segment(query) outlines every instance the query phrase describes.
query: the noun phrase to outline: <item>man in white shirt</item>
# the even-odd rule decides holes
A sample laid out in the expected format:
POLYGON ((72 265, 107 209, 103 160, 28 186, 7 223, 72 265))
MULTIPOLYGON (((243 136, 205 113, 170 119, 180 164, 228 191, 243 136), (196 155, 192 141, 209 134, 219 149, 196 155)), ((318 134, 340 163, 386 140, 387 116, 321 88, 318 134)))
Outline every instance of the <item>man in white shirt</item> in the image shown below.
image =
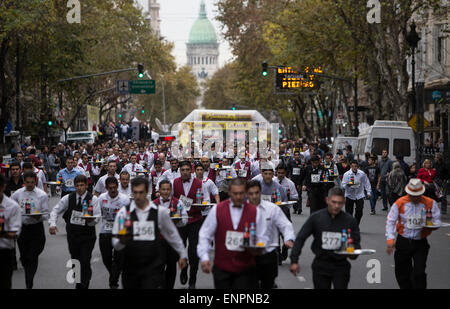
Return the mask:
POLYGON ((249 181, 246 186, 247 197, 252 204, 257 206, 258 210, 262 212, 262 214, 265 219, 268 242, 264 254, 256 257, 257 273, 258 274, 259 288, 264 289, 273 289, 275 280, 278 275, 278 261, 277 248, 279 248, 279 244, 280 230, 284 239, 284 245, 288 248, 292 248, 294 243, 295 237, 294 230, 292 224, 287 218, 280 208, 280 207, 270 202, 261 200, 261 184, 257 181, 249 181))
POLYGON ((118 189, 119 183, 115 177, 108 177, 105 182, 107 191, 99 196, 97 200, 98 206, 101 210, 102 216, 102 226, 99 238, 99 245, 103 263, 107 269, 109 274, 109 285, 111 289, 116 289, 119 287, 118 282, 121 270, 121 264, 123 259, 123 255, 112 247, 112 230, 116 214, 121 208, 129 205, 131 201, 129 197, 126 195, 119 193, 118 189))
POLYGON ((124 289, 155 289, 161 287, 164 262, 164 254, 159 233, 180 256, 178 263, 180 269, 186 267, 187 261, 187 253, 182 240, 175 226, 170 218, 169 211, 161 206, 157 206, 147 199, 149 188, 149 183, 145 178, 139 177, 132 180, 131 184, 134 200, 129 207, 122 208, 116 216, 113 228, 113 234, 117 236, 122 229, 126 229, 126 236, 121 236, 113 239, 113 245, 116 250, 123 251, 124 257, 122 280, 124 289))
POLYGON ((20 207, 13 199, 9 198, 4 194, 6 187, 6 178, 0 173, 0 290, 11 289, 12 283, 13 266, 12 251, 13 249, 15 252, 15 240, 18 235, 20 235, 22 225, 21 212, 20 207))
POLYGON ((344 174, 342 181, 342 185, 345 191, 346 202, 345 207, 345 211, 353 216, 354 206, 356 203, 355 212, 355 217, 359 226, 363 213, 364 200, 365 196, 364 189, 365 189, 369 198, 372 194, 370 182, 366 174, 358 168, 359 166, 358 162, 355 160, 351 162, 351 169, 344 174))
POLYGON ((37 179, 37 183, 36 186, 40 189, 46 192, 47 188, 46 180, 45 175, 42 171, 34 167, 34 166, 31 159, 27 158, 25 161, 25 163, 23 165, 23 171, 24 173, 29 171, 34 172, 37 176, 36 181, 37 179))
POLYGON ((22 229, 20 237, 18 239, 18 243, 20 254, 20 259, 25 271, 25 280, 27 289, 32 289, 34 277, 38 267, 38 259, 44 248, 46 239, 43 222, 48 219, 49 210, 48 199, 48 195, 43 191, 35 186, 37 177, 35 173, 29 171, 24 174, 24 187, 16 191, 11 198, 17 202, 21 206, 23 219, 22 220, 22 229))
POLYGON ((156 183, 156 188, 155 186, 156 192, 154 193, 159 192, 159 182, 161 182, 163 180, 167 180, 171 182, 173 182, 173 180, 181 176, 179 169, 179 164, 178 159, 175 158, 171 158, 170 161, 170 169, 165 171, 159 179, 158 183, 156 183))
POLYGON ((123 194, 131 198, 132 196, 130 181, 130 175, 128 172, 124 171, 120 173, 119 180, 119 187, 118 189, 119 193, 123 194))
POLYGON ((117 165, 116 161, 109 161, 107 167, 107 174, 101 177, 100 178, 94 188, 94 193, 97 197, 101 194, 106 192, 105 183, 106 179, 109 177, 114 177, 118 179, 119 179, 119 175, 117 173, 116 175, 117 165))
POLYGON ((92 274, 91 265, 91 258, 96 240, 96 233, 95 226, 99 221, 101 214, 101 209, 98 207, 97 198, 87 191, 88 185, 88 180, 85 175, 77 175, 74 180, 74 183, 76 191, 63 197, 53 209, 50 215, 49 223, 50 227, 49 231, 51 235, 55 235, 58 230, 56 226, 58 216, 62 214, 66 224, 66 228, 69 251, 72 259, 80 261, 81 273, 81 282, 76 284, 76 289, 88 289, 92 274), (93 218, 84 215, 85 206, 88 210, 92 207, 93 218))
POLYGON ((261 242, 267 244, 266 228, 263 215, 256 206, 245 201, 245 193, 246 183, 244 179, 237 178, 232 181, 230 185, 229 194, 231 198, 222 202, 212 208, 201 228, 199 234, 199 240, 197 248, 197 253, 201 261, 201 265, 203 272, 208 273, 213 272, 214 282, 215 289, 255 289, 257 286, 257 269, 254 255, 243 247, 245 232, 255 227, 256 234, 250 244, 255 245, 261 242), (212 269, 209 254, 213 240, 215 245, 214 266, 212 269))
POLYGON ((136 154, 132 154, 130 157, 130 163, 126 164, 123 168, 122 171, 125 171, 129 173, 131 178, 131 179, 135 178, 137 173, 139 172, 143 172, 144 171, 144 167, 141 164, 137 163, 137 158, 136 154))

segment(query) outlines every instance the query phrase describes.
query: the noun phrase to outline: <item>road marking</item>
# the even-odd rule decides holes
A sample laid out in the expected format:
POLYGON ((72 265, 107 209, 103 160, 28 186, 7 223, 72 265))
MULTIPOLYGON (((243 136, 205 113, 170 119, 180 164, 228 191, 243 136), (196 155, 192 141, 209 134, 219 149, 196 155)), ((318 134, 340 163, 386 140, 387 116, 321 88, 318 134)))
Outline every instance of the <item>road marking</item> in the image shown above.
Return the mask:
POLYGON ((306 279, 302 276, 297 276, 297 279, 301 282, 306 282, 306 279))

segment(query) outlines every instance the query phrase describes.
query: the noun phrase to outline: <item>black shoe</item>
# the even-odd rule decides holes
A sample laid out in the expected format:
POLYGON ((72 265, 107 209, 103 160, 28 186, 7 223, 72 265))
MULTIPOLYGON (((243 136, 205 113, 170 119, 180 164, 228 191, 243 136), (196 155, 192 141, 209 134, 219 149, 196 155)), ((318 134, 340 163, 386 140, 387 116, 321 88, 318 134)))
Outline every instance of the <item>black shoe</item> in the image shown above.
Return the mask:
POLYGON ((188 279, 187 271, 187 267, 186 267, 181 271, 180 276, 180 281, 182 285, 185 285, 187 283, 188 279))
POLYGON ((110 289, 118 289, 119 287, 119 285, 110 285, 110 289))
POLYGON ((196 285, 194 284, 189 284, 188 290, 189 289, 196 289, 196 285))
POLYGON ((383 211, 387 211, 389 209, 386 207, 381 210, 383 211))
POLYGON ((277 289, 278 287, 276 283, 274 283, 273 288, 273 289, 277 289))
POLYGON ((371 211, 370 214, 371 215, 375 215, 376 214, 375 211, 371 211))

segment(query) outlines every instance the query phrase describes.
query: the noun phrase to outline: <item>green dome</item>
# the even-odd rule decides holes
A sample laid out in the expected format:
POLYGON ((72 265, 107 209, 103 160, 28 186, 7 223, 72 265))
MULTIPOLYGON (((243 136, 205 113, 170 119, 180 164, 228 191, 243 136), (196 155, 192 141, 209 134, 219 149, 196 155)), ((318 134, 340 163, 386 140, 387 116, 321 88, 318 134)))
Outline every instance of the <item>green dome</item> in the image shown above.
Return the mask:
POLYGON ((201 3, 199 16, 193 25, 190 32, 188 44, 212 44, 217 43, 217 39, 215 30, 212 24, 207 17, 204 0, 202 0, 201 3))

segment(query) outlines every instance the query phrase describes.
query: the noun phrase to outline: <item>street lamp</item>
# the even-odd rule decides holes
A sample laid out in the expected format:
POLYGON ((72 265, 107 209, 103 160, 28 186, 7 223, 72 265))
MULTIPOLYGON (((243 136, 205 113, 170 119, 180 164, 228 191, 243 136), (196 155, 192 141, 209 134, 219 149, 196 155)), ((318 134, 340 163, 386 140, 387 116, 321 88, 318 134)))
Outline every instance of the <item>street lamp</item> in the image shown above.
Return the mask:
POLYGON ((416 97, 415 74, 415 51, 417 48, 419 40, 420 42, 420 38, 416 30, 416 26, 414 20, 410 26, 410 32, 407 34, 406 39, 408 43, 412 50, 412 59, 411 63, 412 67, 412 90, 413 98, 415 103, 416 125, 416 138, 417 142, 416 159, 417 166, 420 166, 420 153, 419 149, 420 149, 419 127, 419 114, 418 116, 419 108, 419 102, 416 97))

